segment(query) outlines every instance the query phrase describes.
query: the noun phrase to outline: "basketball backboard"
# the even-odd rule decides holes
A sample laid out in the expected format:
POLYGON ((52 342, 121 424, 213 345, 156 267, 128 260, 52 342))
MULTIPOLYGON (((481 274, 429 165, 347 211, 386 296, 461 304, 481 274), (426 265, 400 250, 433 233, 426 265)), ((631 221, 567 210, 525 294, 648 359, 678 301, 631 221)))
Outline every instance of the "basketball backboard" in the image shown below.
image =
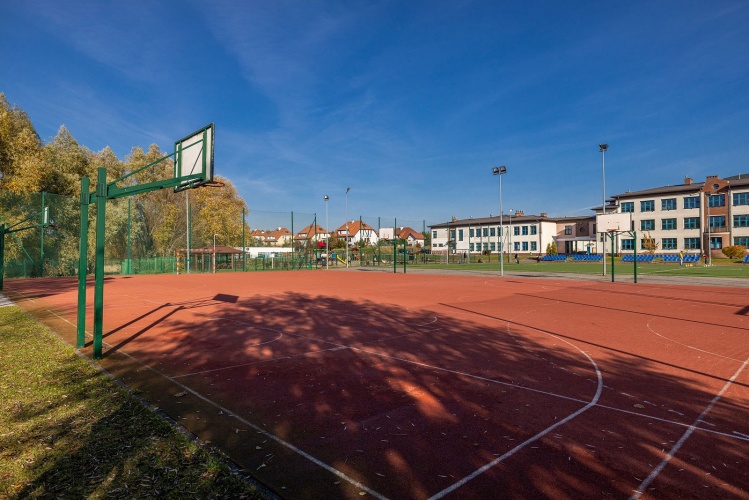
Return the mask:
POLYGON ((211 124, 175 142, 174 164, 175 168, 175 178, 182 182, 174 188, 175 192, 197 187, 213 181, 214 159, 214 123, 211 124))
POLYGON ((598 214, 596 217, 596 231, 600 233, 618 231, 616 232, 630 231, 632 230, 631 221, 631 213, 608 213, 606 214, 598 214))

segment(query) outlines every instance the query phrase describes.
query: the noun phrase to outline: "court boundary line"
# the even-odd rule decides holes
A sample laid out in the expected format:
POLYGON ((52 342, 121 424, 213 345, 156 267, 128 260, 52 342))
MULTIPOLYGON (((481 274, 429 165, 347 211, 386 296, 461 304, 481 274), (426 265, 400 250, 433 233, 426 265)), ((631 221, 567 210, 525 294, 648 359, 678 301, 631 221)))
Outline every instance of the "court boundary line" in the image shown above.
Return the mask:
POLYGON ((749 363, 749 358, 747 358, 734 374, 724 385, 712 400, 685 432, 679 440, 669 451, 661 462, 651 472, 647 478, 646 477, 630 497, 630 500, 636 500, 640 498, 646 489, 656 478, 676 454, 682 446, 698 427, 698 422, 704 422, 703 417, 709 413, 740 374, 749 363))

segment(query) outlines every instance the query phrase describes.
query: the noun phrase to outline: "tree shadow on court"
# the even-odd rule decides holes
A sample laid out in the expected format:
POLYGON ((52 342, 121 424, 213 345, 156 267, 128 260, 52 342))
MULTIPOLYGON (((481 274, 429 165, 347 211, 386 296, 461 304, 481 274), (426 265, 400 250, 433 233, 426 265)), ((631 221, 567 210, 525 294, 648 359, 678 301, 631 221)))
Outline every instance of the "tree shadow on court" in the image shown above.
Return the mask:
MULTIPOLYGON (((323 492, 352 497, 360 490, 346 480, 329 476, 319 464, 327 464, 384 496, 425 498, 451 487, 488 464, 496 463, 455 491, 460 497, 628 497, 691 425, 727 379, 711 374, 711 365, 685 372, 654 355, 633 355, 634 349, 610 349, 604 337, 596 345, 593 324, 582 336, 580 322, 556 318, 542 324, 531 314, 517 322, 515 306, 491 301, 421 310, 323 295, 286 293, 227 301, 210 297, 187 303, 168 303, 111 330, 107 342, 193 391, 177 401, 168 394, 158 404, 176 418, 190 420, 190 403, 214 402, 218 423, 184 424, 202 438, 222 446, 228 454, 284 497, 315 497, 323 492), (315 463, 267 438, 272 435, 320 461, 315 463), (225 411, 241 418, 230 423, 236 432, 226 432, 225 411), (583 352, 596 351, 601 367, 594 365, 583 352), (709 388, 696 383, 703 375, 709 376, 709 388)), ((735 431, 748 433, 746 401, 727 392, 706 418, 716 433, 697 432, 689 444, 708 440, 704 447, 689 451, 679 473, 660 476, 657 497, 726 497, 749 486, 741 442, 730 435, 735 431), (712 474, 705 489, 705 470, 712 474)))

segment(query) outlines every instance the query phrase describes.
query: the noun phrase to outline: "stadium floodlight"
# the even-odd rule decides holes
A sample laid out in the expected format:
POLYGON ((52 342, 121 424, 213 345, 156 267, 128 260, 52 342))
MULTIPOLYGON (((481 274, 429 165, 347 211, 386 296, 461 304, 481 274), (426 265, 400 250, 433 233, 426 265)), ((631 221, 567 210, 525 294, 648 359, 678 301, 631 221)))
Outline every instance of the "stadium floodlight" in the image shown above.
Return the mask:
POLYGON ((504 244, 503 216, 502 203, 502 177, 506 172, 507 170, 505 166, 501 166, 499 167, 492 167, 493 175, 497 175, 499 178, 499 193, 500 215, 500 231, 499 246, 500 268, 500 276, 504 276, 503 268, 504 256, 504 244))
MULTIPOLYGON (((602 154, 602 214, 606 215, 606 206, 605 183, 605 159, 604 161, 605 153, 609 146, 605 144, 599 144, 599 150, 602 154)), ((602 260, 603 264, 603 275, 607 274, 606 273, 606 236, 604 233, 603 238, 603 256, 602 260)), ((612 245, 614 244, 612 238, 612 245)))
POLYGON ((325 194, 324 198, 326 210, 326 270, 329 269, 329 260, 330 256, 329 249, 329 233, 328 210, 328 206, 329 196, 325 194))

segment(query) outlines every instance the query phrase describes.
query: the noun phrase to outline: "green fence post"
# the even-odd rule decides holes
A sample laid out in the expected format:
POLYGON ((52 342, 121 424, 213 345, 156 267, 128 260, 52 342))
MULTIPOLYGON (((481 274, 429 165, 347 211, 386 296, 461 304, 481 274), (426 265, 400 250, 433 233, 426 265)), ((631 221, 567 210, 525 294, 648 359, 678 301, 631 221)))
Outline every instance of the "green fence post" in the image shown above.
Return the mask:
POLYGON ((131 199, 129 196, 128 201, 128 212, 127 235, 127 269, 125 274, 127 275, 131 274, 131 199))
POLYGON ((406 268, 408 256, 406 243, 408 242, 404 239, 403 242, 403 252, 404 258, 403 265, 403 269, 404 275, 406 272, 406 268))
POLYGON ((245 207, 242 207, 242 271, 246 273, 246 253, 245 249, 246 245, 245 234, 245 215, 246 211, 245 207))
POLYGON ((4 269, 5 237, 5 231, 6 229, 4 224, 0 224, 0 291, 4 290, 3 289, 4 283, 4 269))
POLYGON ((41 193, 41 212, 42 222, 40 226, 40 263, 39 276, 42 277, 44 276, 44 239, 45 223, 48 221, 45 221, 45 193, 43 190, 41 193))
POLYGON ((90 181, 88 177, 82 177, 81 182, 80 211, 80 229, 79 252, 78 279, 78 299, 77 322, 77 341, 76 348, 82 348, 85 344, 85 324, 86 302, 86 281, 88 238, 89 187, 90 181))
MULTIPOLYGON (((614 280, 614 234, 616 233, 609 233, 611 236, 611 281, 613 284, 614 280)), ((603 258, 605 259, 606 257, 604 254, 603 258)))
POLYGON ((291 249, 292 249, 291 256, 291 268, 293 271, 294 265, 295 250, 294 245, 294 219, 293 210, 291 213, 291 249))
POLYGON ((636 231, 633 231, 632 234, 634 241, 634 283, 637 283, 637 252, 636 248, 637 246, 637 242, 636 231))
POLYGON ((96 234, 95 259, 95 278, 94 301, 94 359, 98 360, 102 359, 103 330, 103 301, 104 269, 105 227, 105 221, 107 194, 106 170, 103 166, 98 168, 96 189, 97 207, 96 234))

